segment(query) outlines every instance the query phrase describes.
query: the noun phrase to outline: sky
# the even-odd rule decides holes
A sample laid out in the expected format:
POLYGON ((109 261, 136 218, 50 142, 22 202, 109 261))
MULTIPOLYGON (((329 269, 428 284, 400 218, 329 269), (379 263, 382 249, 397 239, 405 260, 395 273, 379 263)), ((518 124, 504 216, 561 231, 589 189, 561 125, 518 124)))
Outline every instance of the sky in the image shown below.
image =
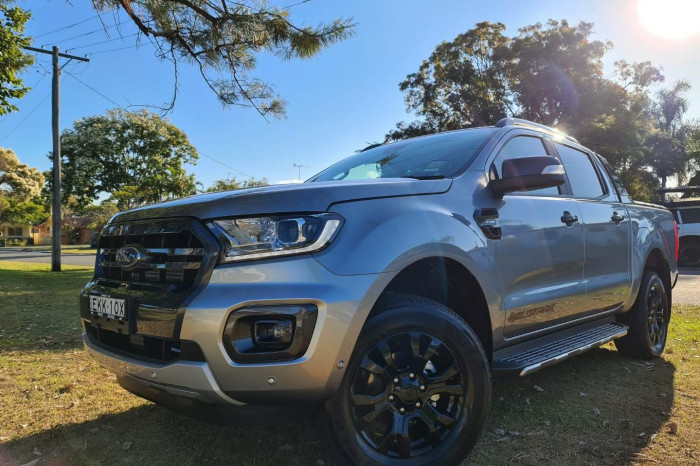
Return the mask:
MULTIPOLYGON (((338 18, 352 18, 357 25, 354 37, 332 46, 313 59, 285 61, 272 55, 260 55, 253 75, 273 84, 278 94, 287 101, 287 119, 267 121, 249 108, 223 107, 192 66, 181 64, 176 108, 166 116, 185 133, 201 155, 197 166, 187 167, 205 187, 220 178, 267 178, 273 183, 298 179, 300 163, 302 180, 371 143, 382 141, 385 134, 400 121, 413 121, 414 115, 408 114, 398 84, 419 67, 441 41, 448 41, 482 21, 503 22, 509 35, 515 35, 518 28, 552 18, 595 23, 594 39, 613 41, 614 49, 605 57, 606 73, 612 74, 614 60, 649 61, 663 68, 667 85, 681 78, 691 82, 689 118, 700 118, 700 1, 690 0, 501 0, 497 1, 337 0, 313 0, 293 7, 291 19, 297 24, 315 25, 338 18)), ((174 83, 172 63, 159 61, 149 40, 135 36, 136 29, 124 14, 101 14, 108 36, 89 1, 36 0, 19 3, 33 13, 27 29, 37 47, 58 45, 61 50, 77 55, 89 55, 90 63, 67 62, 61 83, 61 129, 69 128, 76 119, 99 114, 118 106, 136 110, 139 105, 162 105, 171 99, 174 83)), ((51 165, 46 155, 51 149, 51 56, 38 54, 35 65, 22 74, 33 90, 17 103, 20 111, 0 117, 0 147, 12 148, 22 162, 46 171, 51 165)))

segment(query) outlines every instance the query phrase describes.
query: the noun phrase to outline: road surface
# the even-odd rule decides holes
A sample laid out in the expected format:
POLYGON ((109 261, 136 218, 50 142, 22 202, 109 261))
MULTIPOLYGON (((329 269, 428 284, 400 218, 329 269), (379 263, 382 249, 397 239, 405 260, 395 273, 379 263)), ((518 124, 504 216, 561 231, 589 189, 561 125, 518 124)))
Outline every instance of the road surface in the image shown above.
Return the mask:
POLYGON ((690 269, 684 268, 680 270, 680 274, 676 286, 673 290, 673 302, 680 304, 691 304, 700 305, 700 269, 690 269))
MULTIPOLYGON (((700 269, 681 269, 677 284, 673 291, 673 302, 679 304, 700 304, 700 269)), ((51 259, 51 254, 41 252, 0 249, 0 260, 17 261, 39 263, 50 263, 51 259)), ((94 266, 95 259, 95 255, 71 255, 62 255, 62 264, 71 265, 94 266)))
MULTIPOLYGON (((35 263, 51 263, 51 254, 37 251, 25 251, 0 248, 0 261, 15 261, 35 263)), ((61 263, 65 265, 94 266, 95 262, 95 254, 84 255, 64 254, 62 257, 61 263)))

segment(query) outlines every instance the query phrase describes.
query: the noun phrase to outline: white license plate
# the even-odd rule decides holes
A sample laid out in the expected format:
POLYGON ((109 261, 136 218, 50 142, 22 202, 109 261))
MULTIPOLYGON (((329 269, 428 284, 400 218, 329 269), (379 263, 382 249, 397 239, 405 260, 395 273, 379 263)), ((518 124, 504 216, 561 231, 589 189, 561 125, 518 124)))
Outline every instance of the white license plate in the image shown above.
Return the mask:
POLYGON ((125 300, 107 297, 97 296, 90 296, 90 312, 102 316, 112 319, 126 320, 126 307, 125 300))

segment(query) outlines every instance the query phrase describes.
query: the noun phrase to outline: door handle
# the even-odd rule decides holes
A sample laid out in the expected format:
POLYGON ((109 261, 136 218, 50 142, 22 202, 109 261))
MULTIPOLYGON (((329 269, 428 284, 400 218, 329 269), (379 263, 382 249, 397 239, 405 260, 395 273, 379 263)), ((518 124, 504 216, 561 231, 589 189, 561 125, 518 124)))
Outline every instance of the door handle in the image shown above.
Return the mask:
POLYGON ((575 223, 578 222, 578 217, 574 215, 567 211, 565 211, 562 216, 561 218, 561 222, 566 224, 568 228, 569 227, 575 223))
POLYGON ((613 214, 611 218, 612 221, 617 224, 620 224, 625 218, 624 216, 620 216, 617 212, 613 212, 613 214))

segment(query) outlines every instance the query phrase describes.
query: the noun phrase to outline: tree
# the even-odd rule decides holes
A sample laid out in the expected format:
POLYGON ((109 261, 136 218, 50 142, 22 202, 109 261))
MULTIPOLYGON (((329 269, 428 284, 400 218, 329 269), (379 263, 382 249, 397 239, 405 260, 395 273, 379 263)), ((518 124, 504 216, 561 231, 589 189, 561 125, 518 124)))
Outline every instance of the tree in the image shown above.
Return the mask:
POLYGON ((417 115, 419 119, 410 123, 401 122, 384 137, 386 142, 440 131, 494 124, 502 117, 518 117, 556 127, 575 136, 581 143, 605 156, 618 171, 631 194, 641 200, 655 200, 659 181, 673 174, 681 177, 688 166, 689 155, 682 153, 687 145, 682 138, 688 133, 679 122, 687 106, 684 100, 685 85, 677 85, 652 97, 652 88, 665 79, 660 69, 648 62, 630 63, 623 60, 616 62, 614 76, 606 77, 603 71, 603 58, 613 45, 609 42, 591 40, 594 24, 582 22, 573 27, 566 21, 549 20, 546 24, 537 24, 521 28, 515 37, 506 37, 504 24, 483 22, 452 40, 439 44, 417 72, 410 74, 398 86, 405 96, 407 111, 417 115), (664 126, 675 132, 669 140, 664 126))
POLYGON ((259 179, 251 178, 241 181, 237 180, 235 177, 217 180, 208 188, 203 192, 214 192, 235 190, 256 187, 268 186, 270 184, 268 179, 266 178, 259 179))
MULTIPOLYGON (((178 63, 182 62, 194 64, 199 70, 205 82, 224 105, 236 105, 252 107, 264 116, 284 117, 285 105, 266 81, 251 77, 250 72, 256 67, 256 56, 266 51, 285 59, 314 57, 323 49, 350 36, 353 32, 354 25, 350 21, 340 19, 314 27, 297 25, 290 20, 290 7, 274 7, 265 2, 250 0, 233 1, 185 0, 156 1, 150 0, 92 0, 98 10, 118 8, 124 11, 144 35, 154 39, 160 59, 169 59, 174 63, 176 80, 178 63)), ((169 107, 174 106, 175 94, 169 107)))
POLYGON ((20 163, 15 153, 10 149, 0 148, 0 195, 16 199, 29 199, 39 194, 44 181, 43 175, 36 169, 20 163))
POLYGON ((416 113, 421 119, 409 124, 401 123, 386 136, 386 140, 396 140, 417 135, 474 126, 490 125, 507 116, 522 117, 545 124, 569 124, 580 117, 581 113, 592 108, 584 99, 603 83, 602 56, 612 45, 603 42, 589 40, 593 27, 592 23, 581 22, 578 26, 570 26, 567 21, 549 20, 545 26, 539 23, 521 29, 515 38, 504 36, 505 24, 483 22, 449 42, 439 44, 429 58, 422 63, 417 73, 411 74, 398 86, 405 95, 407 111, 416 113))
MULTIPOLYGON (((96 116, 77 120, 70 129, 65 130, 61 135, 63 166, 63 203, 74 202, 74 208, 79 211, 94 202, 101 193, 128 193, 117 200, 120 209, 193 194, 196 190, 194 176, 187 173, 183 164, 195 164, 198 158, 197 152, 183 132, 166 119, 146 110, 131 112, 119 109, 108 111, 106 115, 96 116)), ((52 176, 48 176, 48 190, 51 191, 52 176)))
POLYGON ((38 170, 21 163, 12 149, 0 148, 0 222, 21 223, 38 223, 46 218, 46 211, 37 198, 44 183, 44 177, 38 170))
POLYGON ((685 180, 685 176, 691 166, 691 161, 687 150, 692 129, 684 123, 683 118, 688 109, 688 102, 686 94, 691 88, 690 84, 686 81, 681 80, 676 82, 669 88, 659 90, 656 94, 656 98, 652 104, 652 112, 657 122, 657 130, 649 137, 649 144, 652 149, 648 163, 653 167, 660 178, 662 187, 666 187, 668 178, 675 175, 681 183, 685 180))
POLYGON ((87 223, 85 226, 90 230, 100 232, 105 225, 107 225, 112 216, 118 213, 119 211, 117 204, 111 201, 104 201, 98 205, 91 205, 84 208, 81 212, 81 216, 87 219, 87 223))
POLYGON ((404 92, 407 111, 413 111, 422 119, 409 124, 399 123, 396 129, 386 135, 386 140, 397 140, 418 135, 473 126, 492 124, 507 115, 513 113, 513 98, 511 89, 514 85, 512 71, 513 63, 509 49, 510 39, 503 35, 505 24, 482 22, 467 32, 459 35, 452 41, 439 44, 428 60, 424 60, 416 73, 409 74, 399 85, 399 89, 404 92))
POLYGON ((515 77, 514 91, 519 107, 518 116, 530 120, 549 125, 565 124, 578 117, 578 113, 586 108, 582 100, 594 93, 603 78, 602 56, 611 48, 611 43, 589 40, 593 30, 593 23, 581 22, 576 26, 570 26, 566 20, 558 21, 550 19, 545 25, 538 23, 534 25, 521 28, 517 37, 513 39, 510 48, 515 64, 513 72, 515 77))
POLYGON ((31 44, 30 38, 23 36, 25 24, 30 17, 30 13, 16 6, 12 6, 0 0, 0 116, 19 109, 11 103, 11 99, 18 99, 24 96, 29 90, 18 75, 21 70, 33 63, 33 56, 22 53, 22 48, 31 44))

